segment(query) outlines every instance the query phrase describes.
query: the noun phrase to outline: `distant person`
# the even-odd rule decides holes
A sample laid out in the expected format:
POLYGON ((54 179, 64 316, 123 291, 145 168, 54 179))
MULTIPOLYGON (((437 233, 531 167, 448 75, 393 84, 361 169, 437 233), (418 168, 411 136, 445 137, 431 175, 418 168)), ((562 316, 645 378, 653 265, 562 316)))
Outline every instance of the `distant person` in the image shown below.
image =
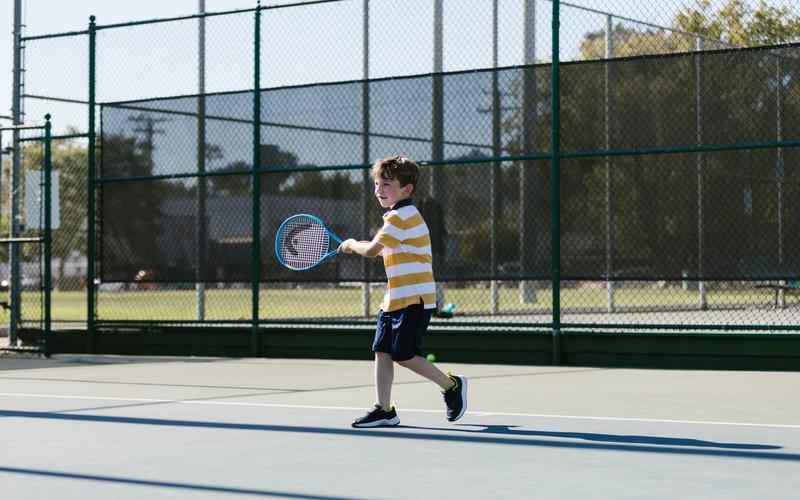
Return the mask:
POLYGON ((377 326, 372 348, 375 355, 375 381, 377 401, 367 414, 353 421, 352 427, 369 427, 396 426, 401 422, 391 401, 395 362, 436 383, 442 390, 446 407, 446 418, 451 422, 462 418, 467 406, 467 379, 463 376, 444 373, 422 355, 422 338, 428 327, 432 312, 437 308, 430 234, 423 218, 413 203, 419 169, 415 162, 402 156, 391 156, 378 161, 373 165, 374 193, 381 207, 388 210, 383 216, 383 225, 371 241, 345 240, 337 250, 342 253, 354 253, 367 257, 382 255, 388 281, 387 288, 377 319, 377 326))

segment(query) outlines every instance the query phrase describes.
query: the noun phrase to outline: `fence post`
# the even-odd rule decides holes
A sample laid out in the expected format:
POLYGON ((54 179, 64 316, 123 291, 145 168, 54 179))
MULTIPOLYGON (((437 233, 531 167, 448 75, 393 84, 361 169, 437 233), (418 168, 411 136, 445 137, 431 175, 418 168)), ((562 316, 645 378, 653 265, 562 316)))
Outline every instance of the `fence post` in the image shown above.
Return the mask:
MULTIPOLYGON (((535 304, 538 300, 535 284, 529 277, 534 269, 543 238, 539 233, 544 233, 543 220, 535 218, 535 202, 544 200, 543 179, 536 179, 536 163, 530 160, 523 160, 520 164, 519 187, 519 258, 521 279, 519 283, 519 300, 521 304, 535 304)), ((522 111, 522 150, 524 155, 529 155, 537 149, 535 135, 537 122, 536 117, 538 102, 535 62, 536 48, 536 1, 526 0, 524 4, 523 49, 523 64, 527 67, 523 70, 522 111)))
MULTIPOLYGON (((613 192, 614 185, 612 172, 611 157, 605 156, 606 178, 606 277, 607 299, 607 312, 612 314, 615 310, 615 283, 613 279, 614 266, 613 257, 614 250, 613 243, 613 215, 612 204, 614 199, 613 192)), ((605 64, 605 147, 607 151, 611 149, 611 88, 612 78, 610 61, 614 56, 613 33, 613 19, 612 15, 607 15, 606 23, 605 64)))
POLYGON ((198 9, 200 16, 198 20, 198 94, 197 111, 198 115, 197 128, 197 163, 197 170, 200 175, 197 180, 197 225, 196 229, 197 261, 195 290, 196 288, 196 316, 198 321, 205 321, 206 300, 207 260, 207 228, 206 223, 207 211, 206 207, 207 189, 207 180, 205 176, 206 166, 206 128, 205 69, 205 35, 206 31, 205 0, 199 0, 198 9))
MULTIPOLYGON (((368 166, 370 162, 370 95, 369 72, 369 0, 363 0, 363 31, 362 35, 363 53, 363 66, 362 75, 363 79, 362 92, 362 162, 368 166)), ((367 168, 362 173, 362 180, 363 188, 361 198, 362 205, 361 210, 362 219, 361 223, 362 237, 367 239, 369 230, 369 209, 368 204, 372 201, 368 193, 372 193, 371 171, 367 168)), ((363 317, 369 317, 371 308, 371 282, 369 281, 371 269, 371 263, 369 259, 361 259, 363 281, 362 286, 362 313, 363 317)))
POLYGON ((559 89, 560 71, 559 41, 560 19, 560 0, 554 0, 552 4, 552 46, 551 107, 552 111, 551 170, 551 213, 552 233, 551 237, 552 253, 552 270, 553 346, 553 365, 561 365, 561 345, 560 290, 561 271, 560 260, 560 238, 561 234, 560 217, 560 97, 559 89))
MULTIPOLYGON (((432 93, 432 161, 441 162, 444 158, 444 107, 443 66, 443 0, 434 0, 433 17, 433 60, 432 93)), ((429 191, 432 207, 439 206, 446 206, 447 190, 444 184, 445 179, 442 164, 438 163, 430 166, 431 170, 429 191)), ((441 264, 446 262, 446 248, 432 244, 433 260, 441 264)), ((436 303, 439 310, 444 306, 444 288, 440 281, 436 281, 436 303)), ((440 232, 445 228, 438 228, 440 232)), ((444 219, 441 224, 445 224, 444 219)))
MULTIPOLYGON (((700 310, 707 310, 707 299, 705 285, 703 278, 704 227, 703 220, 703 192, 704 188, 703 177, 703 165, 704 157, 703 153, 697 153, 698 209, 698 305, 700 310)), ((696 67, 696 140, 698 147, 703 144, 703 132, 702 128, 703 118, 703 108, 702 89, 703 81, 702 62, 704 46, 703 38, 697 36, 695 49, 697 53, 695 62, 696 67)))
POLYGON ((260 295, 261 260, 260 256, 261 250, 260 240, 261 236, 261 149, 261 102, 260 79, 260 53, 261 5, 259 0, 255 13, 254 31, 254 84, 253 107, 253 176, 252 180, 253 186, 252 235, 251 289, 252 293, 252 315, 251 352, 253 356, 260 356, 260 345, 258 336, 260 295))
POLYGON ((96 251, 95 204, 96 150, 96 126, 95 121, 96 87, 96 17, 91 15, 89 25, 89 94, 88 99, 89 103, 88 142, 88 166, 87 227, 87 266, 86 270, 87 276, 86 280, 87 298, 87 342, 86 349, 88 353, 95 353, 95 256, 96 251))
MULTIPOLYGON (((778 147, 776 153, 777 201, 778 235, 778 260, 780 272, 784 273, 784 224, 783 220, 784 204, 784 186, 785 174, 784 165, 783 148, 778 147)), ((776 138, 779 143, 783 140, 783 136, 782 132, 783 128, 782 120, 783 112, 783 105, 782 101, 783 95, 782 88, 784 84, 783 74, 781 62, 782 57, 779 52, 776 57, 776 138)), ((778 292, 778 305, 782 310, 786 305, 785 291, 781 288, 778 292)))
MULTIPOLYGON (((496 315, 499 311, 499 283, 496 278, 498 271, 497 241, 498 231, 497 224, 500 213, 500 207, 499 196, 502 189, 500 185, 500 161, 494 161, 491 166, 490 195, 491 200, 490 233, 490 273, 492 278, 490 284, 490 315, 496 315)), ((491 102, 492 124, 492 154, 496 159, 502 155, 501 132, 501 103, 498 76, 499 56, 499 0, 493 0, 492 50, 492 65, 493 69, 492 76, 491 102)))
MULTIPOLYGON (((14 4, 13 63, 12 116, 12 125, 23 125, 24 119, 23 102, 22 97, 23 75, 22 4, 21 0, 16 0, 14 4)), ((9 247, 10 281, 10 297, 9 346, 18 346, 18 328, 21 318, 21 258, 20 243, 10 243, 9 247)), ((10 238, 17 238, 22 234, 20 207, 20 173, 22 166, 22 148, 18 129, 13 129, 12 134, 12 161, 10 185, 11 218, 10 223, 10 238)))
POLYGON ((52 199, 51 195, 52 175, 51 137, 52 139, 51 114, 45 114, 45 133, 43 171, 44 231, 43 239, 44 271, 43 281, 44 303, 44 353, 49 356, 49 344, 51 336, 52 323, 51 308, 52 276, 52 199))

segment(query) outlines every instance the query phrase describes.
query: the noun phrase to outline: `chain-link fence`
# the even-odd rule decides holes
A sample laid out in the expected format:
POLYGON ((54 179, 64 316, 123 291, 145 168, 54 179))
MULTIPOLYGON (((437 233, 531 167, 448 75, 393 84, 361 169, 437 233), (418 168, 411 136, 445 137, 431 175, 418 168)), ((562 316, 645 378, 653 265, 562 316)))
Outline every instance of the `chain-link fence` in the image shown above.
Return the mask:
POLYGON ((343 237, 371 238, 382 220, 367 170, 373 160, 392 154, 406 154, 424 165, 416 201, 431 230, 439 305, 456 316, 435 321, 500 328, 507 326, 648 330, 792 330, 798 322, 800 179, 796 120, 800 117, 800 10, 789 1, 664 1, 655 6, 621 0, 554 2, 542 0, 342 0, 311 2, 115 25, 90 24, 88 31, 25 37, 27 111, 40 107, 77 118, 60 132, 67 142, 54 155, 54 168, 76 183, 62 198, 62 233, 54 234, 54 251, 59 257, 53 315, 58 319, 95 321, 154 322, 370 321, 380 302, 386 277, 381 262, 340 255, 311 272, 297 273, 281 268, 272 253, 274 235, 281 220, 297 212, 315 213, 343 237))
MULTIPOLYGON (((3 201, 0 205, 1 221, 9 236, 0 238, 0 290, 5 297, 0 303, 6 321, 1 333, 9 338, 9 346, 2 349, 17 349, 19 334, 27 328, 49 333, 52 329, 52 240, 53 230, 59 228, 58 201, 60 175, 52 169, 52 148, 50 116, 46 115, 42 124, 16 124, 0 127, 0 144, 4 144, 5 135, 12 136, 8 146, 0 150, 0 181, 6 181, 10 178, 12 182, 0 182, 0 191, 3 201), (15 153, 25 148, 25 161, 15 153)), ((33 348, 48 354, 46 335, 37 339, 33 348)))

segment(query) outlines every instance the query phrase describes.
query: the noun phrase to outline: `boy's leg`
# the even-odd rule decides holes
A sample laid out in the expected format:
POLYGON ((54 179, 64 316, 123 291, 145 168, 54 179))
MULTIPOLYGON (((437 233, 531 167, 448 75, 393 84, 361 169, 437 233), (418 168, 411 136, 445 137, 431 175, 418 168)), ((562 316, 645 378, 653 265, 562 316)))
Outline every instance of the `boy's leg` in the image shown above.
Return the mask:
POLYGON ((391 354, 382 352, 375 352, 375 379, 377 403, 381 406, 381 408, 387 411, 391 409, 391 392, 394 372, 391 354))
POLYGON ((386 320, 381 310, 378 319, 375 338, 373 344, 373 350, 375 354, 375 382, 377 403, 363 416, 353 421, 352 426, 357 428, 372 427, 385 427, 398 425, 400 421, 395 409, 391 405, 391 388, 393 381, 394 367, 390 352, 391 342, 391 322, 386 320))
POLYGON ((430 323, 431 311, 424 309, 422 302, 418 305, 410 306, 395 314, 392 319, 392 330, 391 359, 407 368, 439 385, 442 390, 447 408, 447 420, 456 421, 462 417, 466 409, 466 402, 467 390, 465 377, 456 375, 447 375, 426 359, 422 357, 422 337, 430 323))
POLYGON ((442 391, 446 391, 453 387, 455 382, 446 374, 440 370, 433 364, 421 356, 417 355, 408 360, 397 362, 402 366, 430 380, 440 386, 442 391))
POLYGON ((408 360, 398 362, 403 366, 428 379, 436 383, 441 387, 447 409, 446 413, 448 422, 458 421, 464 414, 467 407, 467 378, 461 375, 446 375, 434 365, 422 357, 418 355, 408 360))

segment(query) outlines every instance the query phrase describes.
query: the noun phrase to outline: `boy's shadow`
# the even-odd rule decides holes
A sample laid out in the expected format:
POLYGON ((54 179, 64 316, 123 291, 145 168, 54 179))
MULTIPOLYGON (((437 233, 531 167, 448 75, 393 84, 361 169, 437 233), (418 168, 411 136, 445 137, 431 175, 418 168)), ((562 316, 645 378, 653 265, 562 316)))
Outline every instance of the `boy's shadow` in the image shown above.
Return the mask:
POLYGON ((527 430, 517 430, 519 426, 509 425, 460 424, 454 424, 459 427, 480 427, 480 429, 409 426, 401 425, 397 428, 443 431, 456 431, 486 436, 495 435, 527 437, 541 437, 578 439, 597 442, 652 445, 700 447, 745 450, 770 450, 779 449, 783 447, 772 445, 737 443, 724 443, 694 439, 651 436, 603 434, 599 433, 567 432, 562 432, 527 430))

